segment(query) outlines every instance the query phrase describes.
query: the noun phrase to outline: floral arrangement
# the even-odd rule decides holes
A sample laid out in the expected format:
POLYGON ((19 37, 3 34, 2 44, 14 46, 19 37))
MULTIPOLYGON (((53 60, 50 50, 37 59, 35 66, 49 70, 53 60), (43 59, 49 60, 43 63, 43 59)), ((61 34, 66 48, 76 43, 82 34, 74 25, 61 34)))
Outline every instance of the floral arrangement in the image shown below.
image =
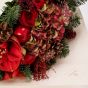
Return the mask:
POLYGON ((85 3, 86 0, 12 0, 14 1, 4 3, 6 4, 6 5, 0 17, 0 78, 1 80, 5 80, 17 77, 26 77, 30 79, 39 80, 43 79, 48 78, 46 71, 51 68, 52 65, 56 63, 57 57, 56 59, 57 55, 59 58, 65 57, 69 52, 68 40, 75 38, 76 34, 76 31, 73 29, 76 27, 80 24, 80 18, 77 13, 76 10, 78 6, 84 3, 85 3))

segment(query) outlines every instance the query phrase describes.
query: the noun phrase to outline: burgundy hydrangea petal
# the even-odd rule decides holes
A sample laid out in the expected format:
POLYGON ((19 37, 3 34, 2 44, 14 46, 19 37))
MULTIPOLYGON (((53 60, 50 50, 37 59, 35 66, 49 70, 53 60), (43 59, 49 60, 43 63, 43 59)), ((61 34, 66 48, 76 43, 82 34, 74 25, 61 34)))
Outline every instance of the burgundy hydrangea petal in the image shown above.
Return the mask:
POLYGON ((38 8, 36 9, 38 9, 42 8, 45 2, 44 0, 33 0, 34 5, 38 8))

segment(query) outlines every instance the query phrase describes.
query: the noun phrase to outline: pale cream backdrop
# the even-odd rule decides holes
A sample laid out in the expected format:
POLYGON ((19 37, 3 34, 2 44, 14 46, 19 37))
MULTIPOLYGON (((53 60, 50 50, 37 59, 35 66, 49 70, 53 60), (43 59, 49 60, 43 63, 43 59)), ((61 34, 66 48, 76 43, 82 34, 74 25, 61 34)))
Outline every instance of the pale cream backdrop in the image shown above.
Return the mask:
MULTIPOLYGON (((77 37, 75 39, 70 42, 69 43, 70 47, 70 51, 69 55, 65 58, 57 60, 57 62, 47 73, 49 77, 49 79, 38 81, 39 82, 33 81, 28 81, 24 79, 15 79, 7 81, 1 81, 0 84, 0 88, 8 87, 9 88, 20 88, 18 87, 25 88, 88 88, 88 32, 86 27, 85 26, 83 19, 82 19, 81 20, 81 25, 76 29, 77 31, 77 37), (77 87, 72 87, 72 86, 76 86, 77 87)), ((0 0, 0 14, 1 12, 2 6, 4 6, 4 2, 7 1, 11 1, 9 0, 0 0)), ((79 15, 81 15, 80 11, 78 9, 79 15)), ((82 18, 82 15, 81 17, 82 18)))

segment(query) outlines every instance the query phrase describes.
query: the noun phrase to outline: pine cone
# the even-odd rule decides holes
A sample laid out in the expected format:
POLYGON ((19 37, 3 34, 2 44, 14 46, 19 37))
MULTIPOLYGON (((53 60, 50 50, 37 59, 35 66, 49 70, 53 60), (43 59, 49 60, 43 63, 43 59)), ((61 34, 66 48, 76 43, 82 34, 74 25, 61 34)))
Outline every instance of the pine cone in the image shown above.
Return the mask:
POLYGON ((66 29, 65 32, 65 37, 68 39, 72 39, 76 37, 76 32, 70 29, 66 29))
POLYGON ((2 23, 0 25, 0 43, 3 42, 7 41, 11 35, 13 33, 12 28, 8 28, 7 25, 8 24, 2 23))

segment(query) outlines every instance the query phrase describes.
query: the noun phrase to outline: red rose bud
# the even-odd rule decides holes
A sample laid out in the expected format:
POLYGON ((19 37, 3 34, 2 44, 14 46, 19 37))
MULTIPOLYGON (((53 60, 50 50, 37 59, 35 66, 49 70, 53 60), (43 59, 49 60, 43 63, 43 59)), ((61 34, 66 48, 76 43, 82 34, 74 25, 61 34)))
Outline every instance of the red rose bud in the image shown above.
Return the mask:
POLYGON ((25 27, 20 26, 18 27, 17 27, 14 33, 14 34, 18 39, 20 43, 24 43, 28 41, 30 37, 30 29, 25 27))
POLYGON ((36 59, 35 55, 28 54, 24 57, 24 61, 23 59, 22 64, 28 65, 26 64, 32 64, 35 60, 36 59))
POLYGON ((38 8, 36 9, 41 9, 43 6, 45 2, 44 0, 33 0, 34 5, 38 8))
POLYGON ((28 27, 31 27, 35 25, 35 21, 38 15, 38 14, 33 8, 30 12, 26 11, 22 11, 19 21, 20 21, 21 25, 28 27))

